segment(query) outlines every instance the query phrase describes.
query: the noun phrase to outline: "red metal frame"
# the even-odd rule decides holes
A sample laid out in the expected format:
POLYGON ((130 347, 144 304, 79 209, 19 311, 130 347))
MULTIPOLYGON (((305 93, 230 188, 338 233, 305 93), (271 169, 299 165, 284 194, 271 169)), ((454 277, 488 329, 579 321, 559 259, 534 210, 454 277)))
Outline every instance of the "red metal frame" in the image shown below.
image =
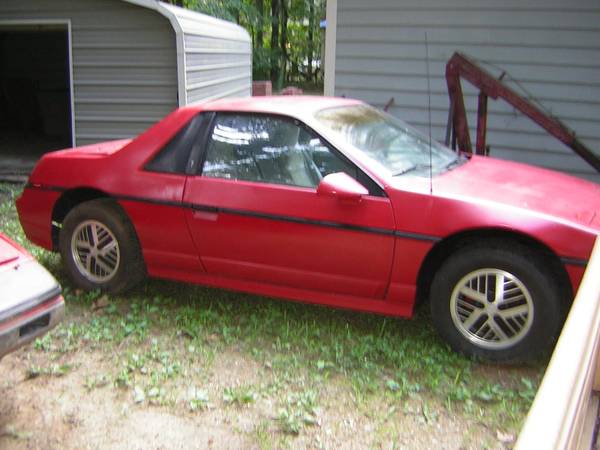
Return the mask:
POLYGON ((446 145, 450 144, 451 137, 455 139, 460 151, 472 153, 472 148, 460 77, 464 78, 480 90, 478 105, 478 117, 476 147, 476 154, 487 155, 486 142, 487 114, 487 101, 488 97, 495 100, 501 98, 528 117, 570 148, 600 173, 600 158, 579 140, 573 131, 556 118, 550 116, 502 82, 501 76, 499 80, 461 53, 454 53, 446 65, 446 77, 451 106, 448 124, 449 128, 446 137, 446 145))

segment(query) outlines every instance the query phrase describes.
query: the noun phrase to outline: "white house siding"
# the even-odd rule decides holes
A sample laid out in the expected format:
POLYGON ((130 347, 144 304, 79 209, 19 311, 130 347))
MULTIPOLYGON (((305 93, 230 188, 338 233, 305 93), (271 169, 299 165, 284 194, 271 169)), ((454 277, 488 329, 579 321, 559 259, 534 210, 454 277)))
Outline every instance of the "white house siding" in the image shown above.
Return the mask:
MULTIPOLYGON (((444 76, 445 64, 456 50, 489 64, 484 66, 494 74, 500 74, 503 68, 520 83, 508 82, 514 88, 522 87, 546 108, 568 125, 587 146, 600 154, 600 2, 596 0, 504 0, 390 0, 337 0, 337 34, 335 56, 335 94, 362 99, 382 108, 392 96, 395 101, 389 112, 426 131, 429 125, 426 50, 425 40, 427 35, 431 89, 431 125, 434 138, 444 140, 449 104, 448 95, 444 76)), ((488 140, 492 156, 531 163, 563 171, 600 182, 600 176, 572 151, 504 102, 489 100, 488 140)), ((477 92, 468 82, 462 81, 473 142, 476 124, 477 92)))

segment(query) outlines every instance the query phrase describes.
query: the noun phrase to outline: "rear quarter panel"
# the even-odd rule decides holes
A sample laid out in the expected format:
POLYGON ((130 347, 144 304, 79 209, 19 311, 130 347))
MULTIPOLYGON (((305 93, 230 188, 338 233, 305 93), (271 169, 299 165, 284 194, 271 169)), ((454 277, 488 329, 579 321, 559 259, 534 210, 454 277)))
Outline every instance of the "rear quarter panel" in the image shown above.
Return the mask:
POLYGON ((16 203, 19 219, 22 227, 28 239, 35 244, 49 250, 53 250, 51 231, 52 213, 55 204, 62 192, 55 190, 43 190, 38 188, 26 187, 21 196, 17 199, 16 203))
POLYGON ((28 238, 34 243, 52 251, 51 223, 54 206, 64 191, 80 188, 95 189, 108 195, 127 196, 135 196, 145 198, 163 198, 167 200, 181 201, 183 186, 165 185, 160 178, 143 171, 143 165, 186 123, 200 111, 197 107, 177 110, 132 141, 114 141, 48 153, 44 155, 33 170, 26 188, 16 203, 20 221, 28 238))

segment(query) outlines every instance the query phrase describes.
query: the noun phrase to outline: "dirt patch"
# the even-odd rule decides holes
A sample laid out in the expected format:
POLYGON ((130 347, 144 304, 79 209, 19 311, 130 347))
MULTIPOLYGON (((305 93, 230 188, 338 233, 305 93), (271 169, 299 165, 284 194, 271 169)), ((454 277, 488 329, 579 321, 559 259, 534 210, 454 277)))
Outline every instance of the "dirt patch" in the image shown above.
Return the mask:
POLYGON ((26 449, 118 449, 197 449, 307 448, 397 448, 418 449, 441 448, 455 449, 480 448, 504 448, 504 443, 497 441, 496 431, 439 408, 434 401, 418 397, 358 404, 351 389, 343 379, 332 379, 320 386, 315 424, 304 428, 298 435, 282 433, 278 425, 279 410, 285 402, 287 392, 270 395, 266 387, 277 383, 277 378, 268 367, 264 367, 240 353, 233 351, 221 352, 205 375, 184 379, 178 384, 174 402, 164 405, 153 405, 147 401, 136 403, 132 388, 116 388, 109 383, 90 390, 89 378, 112 371, 114 362, 111 356, 98 351, 84 352, 52 360, 44 353, 26 349, 7 356, 0 364, 0 430, 4 430, 0 439, 0 447, 7 450, 26 449), (227 387, 254 386, 258 397, 247 404, 224 401, 222 394, 227 387), (210 398, 205 407, 192 412, 186 405, 186 388, 200 383, 210 398), (32 378, 32 367, 61 367, 68 360, 71 367, 67 373, 43 373, 32 378))
POLYGON ((175 408, 136 404, 130 389, 113 389, 109 385, 89 391, 85 386, 88 375, 107 372, 110 362, 94 354, 82 358, 78 356, 71 363, 76 367, 63 376, 40 375, 32 379, 26 379, 32 363, 39 364, 43 361, 24 352, 19 352, 5 358, 0 366, 0 377, 4 380, 0 392, 0 429, 5 430, 0 440, 0 447, 7 450, 28 448, 53 449, 78 449, 82 448, 101 449, 126 448, 135 449, 172 449, 209 448, 220 449, 257 447, 244 434, 233 431, 234 421, 226 409, 213 409, 192 414, 184 410, 178 413, 175 408))

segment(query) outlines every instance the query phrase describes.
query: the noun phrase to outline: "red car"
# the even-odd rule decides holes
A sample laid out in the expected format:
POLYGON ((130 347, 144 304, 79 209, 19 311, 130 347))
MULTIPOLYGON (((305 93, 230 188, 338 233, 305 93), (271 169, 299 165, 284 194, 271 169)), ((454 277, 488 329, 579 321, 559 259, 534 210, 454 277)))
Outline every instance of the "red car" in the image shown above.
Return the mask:
POLYGON ((264 97, 218 101, 179 109, 135 139, 109 142, 45 154, 34 170, 17 205, 22 226, 30 240, 46 249, 59 251, 74 282, 81 288, 120 292, 140 282, 146 275, 209 285, 289 299, 398 316, 411 317, 417 299, 429 300, 435 326, 453 348, 469 355, 500 361, 528 359, 553 346, 600 229, 600 186, 558 173, 511 162, 456 154, 394 118, 355 100, 317 97, 264 97))
POLYGON ((64 303, 59 285, 49 272, 33 259, 31 255, 0 232, 0 358, 22 346, 51 329, 64 317, 64 303))

